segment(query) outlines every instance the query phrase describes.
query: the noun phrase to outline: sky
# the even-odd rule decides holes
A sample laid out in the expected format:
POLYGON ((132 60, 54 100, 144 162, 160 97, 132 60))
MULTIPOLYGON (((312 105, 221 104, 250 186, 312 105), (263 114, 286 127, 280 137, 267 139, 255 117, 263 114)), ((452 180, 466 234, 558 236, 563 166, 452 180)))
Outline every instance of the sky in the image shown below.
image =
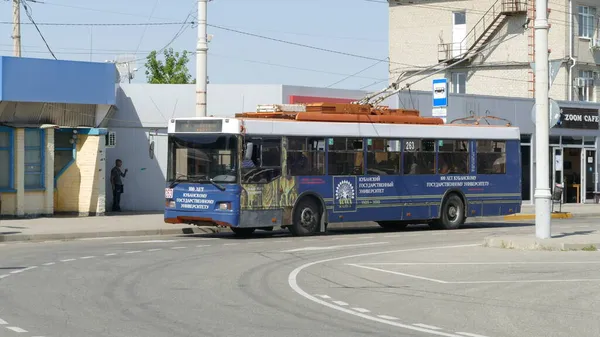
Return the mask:
MULTIPOLYGON (((282 84, 354 89, 376 90, 386 86, 388 70, 386 60, 388 53, 388 3, 374 0, 211 0, 208 5, 208 31, 213 37, 209 44, 208 71, 210 84, 282 84), (348 56, 343 53, 354 54, 365 57, 348 56), (263 36, 262 38, 248 35, 244 33, 263 36)), ((176 51, 195 51, 197 26, 180 22, 196 21, 197 11, 196 0, 34 0, 37 2, 26 1, 43 36, 58 59, 102 62, 126 55, 138 60, 134 67, 138 69, 134 83, 146 82, 144 59, 150 51, 163 49, 167 44, 176 51)), ((53 58, 23 9, 21 13, 22 57, 53 58)), ((6 0, 0 2, 2 16, 0 27, 0 55, 13 56, 12 23, 12 3, 6 0)), ((195 78, 195 55, 191 55, 189 66, 190 72, 195 78)))

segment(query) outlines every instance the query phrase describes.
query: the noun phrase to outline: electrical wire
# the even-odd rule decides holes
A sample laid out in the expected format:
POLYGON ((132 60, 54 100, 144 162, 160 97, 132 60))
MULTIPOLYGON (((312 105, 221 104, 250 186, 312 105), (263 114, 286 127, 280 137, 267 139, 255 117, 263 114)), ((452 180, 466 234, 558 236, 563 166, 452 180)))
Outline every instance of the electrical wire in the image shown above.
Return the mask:
MULTIPOLYGON (((183 21, 185 22, 177 21, 172 22, 159 22, 137 23, 61 23, 55 22, 35 23, 37 24, 29 23, 21 23, 25 25, 50 26, 66 26, 64 27, 73 26, 160 26, 181 25, 185 25, 187 24, 192 25, 197 23, 193 21, 183 21)), ((4 21, 0 21, 0 25, 12 25, 14 22, 4 21)))
MULTIPOLYGON (((325 87, 328 88, 333 87, 333 86, 338 84, 348 79, 356 77, 356 76, 365 71, 374 67, 379 64, 383 62, 383 59, 382 61, 378 61, 375 63, 353 74, 347 76, 325 87)), ((385 60, 389 62, 389 57, 385 60)))
POLYGON ((22 4, 25 10, 25 12, 27 16, 36 29, 47 48, 50 53, 55 60, 57 60, 57 58, 52 50, 49 45, 41 31, 33 18, 33 16, 27 4, 27 2, 28 1, 22 0, 22 4))

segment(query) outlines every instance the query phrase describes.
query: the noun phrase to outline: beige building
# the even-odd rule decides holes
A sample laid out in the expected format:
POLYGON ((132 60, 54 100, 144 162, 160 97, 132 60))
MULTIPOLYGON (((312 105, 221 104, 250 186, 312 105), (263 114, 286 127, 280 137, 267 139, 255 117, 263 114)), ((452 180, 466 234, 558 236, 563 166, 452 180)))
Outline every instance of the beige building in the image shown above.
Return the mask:
MULTIPOLYGON (((409 76, 418 71, 425 72, 402 81, 400 86, 419 80, 409 87, 414 90, 432 91, 432 79, 447 77, 449 85, 449 92, 472 94, 532 98, 535 92, 535 79, 531 64, 534 59, 534 38, 535 0, 470 0, 466 1, 434 0, 389 0, 389 32, 390 82, 394 81, 400 76, 409 76), (434 75, 423 70, 436 65, 440 69, 457 61, 463 61, 434 75)), ((600 0, 550 0, 549 5, 549 59, 559 65, 558 72, 550 90, 550 97, 556 100, 600 101, 600 41, 599 28, 600 0)))

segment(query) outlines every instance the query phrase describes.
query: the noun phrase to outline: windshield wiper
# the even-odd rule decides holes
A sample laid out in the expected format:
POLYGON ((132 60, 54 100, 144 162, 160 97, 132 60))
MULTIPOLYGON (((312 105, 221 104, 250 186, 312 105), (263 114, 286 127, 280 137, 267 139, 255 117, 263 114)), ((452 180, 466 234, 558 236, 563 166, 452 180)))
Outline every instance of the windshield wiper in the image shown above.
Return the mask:
POLYGON ((226 188, 220 185, 213 181, 212 177, 210 180, 209 178, 210 183, 212 184, 220 190, 225 192, 226 188))
MULTIPOLYGON (((209 180, 207 176, 205 175, 192 175, 178 174, 174 180, 170 185, 169 188, 173 188, 173 187, 186 180, 181 180, 186 178, 188 182, 190 178, 191 179, 196 179, 209 180)), ((192 181, 195 182, 202 182, 200 181, 192 181)))

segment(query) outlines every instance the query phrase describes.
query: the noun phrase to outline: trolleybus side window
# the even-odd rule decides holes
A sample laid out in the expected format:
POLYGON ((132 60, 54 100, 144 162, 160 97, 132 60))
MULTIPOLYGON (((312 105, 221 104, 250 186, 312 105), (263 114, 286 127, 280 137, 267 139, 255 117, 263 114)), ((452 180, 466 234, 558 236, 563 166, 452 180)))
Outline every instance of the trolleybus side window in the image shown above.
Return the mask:
POLYGON ((469 140, 451 140, 445 139, 438 141, 439 154, 438 155, 438 170, 439 174, 469 174, 469 140))
POLYGON ((288 137, 287 154, 287 165, 288 175, 294 176, 311 175, 325 175, 325 138, 303 137, 288 137))
POLYGON ((506 141, 488 140, 477 140, 477 174, 506 174, 506 141))
POLYGON ((243 146, 242 165, 242 183, 267 183, 281 176, 281 137, 245 137, 243 146))
POLYGON ((401 140, 394 140, 374 138, 374 139, 367 139, 367 174, 372 175, 396 175, 400 174, 401 148, 401 140))
POLYGON ((403 167, 404 174, 410 175, 425 174, 435 174, 435 141, 430 139, 407 139, 403 141, 404 154, 403 167))
POLYGON ((329 150, 328 157, 328 175, 364 175, 364 162, 363 139, 359 138, 329 138, 328 141, 329 150))

